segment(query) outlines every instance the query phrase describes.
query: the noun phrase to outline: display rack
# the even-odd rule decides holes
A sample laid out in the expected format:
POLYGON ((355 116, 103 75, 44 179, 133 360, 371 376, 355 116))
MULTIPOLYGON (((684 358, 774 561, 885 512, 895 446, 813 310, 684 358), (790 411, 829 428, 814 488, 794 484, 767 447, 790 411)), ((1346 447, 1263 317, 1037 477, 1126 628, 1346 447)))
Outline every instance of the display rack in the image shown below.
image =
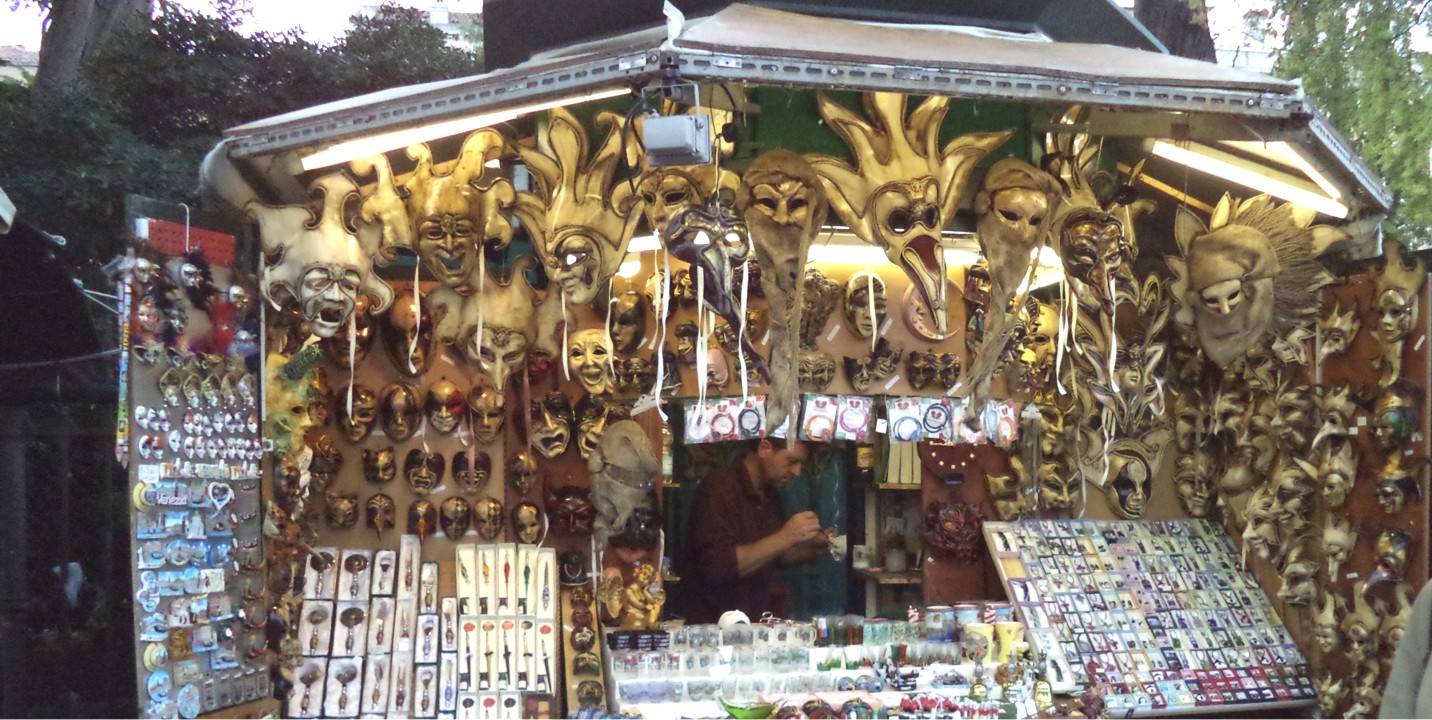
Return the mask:
POLYGON ((1049 654, 1053 673, 1072 673, 1068 678, 1050 677, 1056 687, 1065 682, 1100 689, 1112 714, 1143 716, 1214 713, 1236 705, 1238 712, 1311 706, 1317 699, 1307 662, 1253 575, 1239 566, 1232 539, 1205 520, 1147 522, 1074 520, 1041 520, 1016 523, 985 522, 984 533, 1002 582, 1038 650, 1049 654))

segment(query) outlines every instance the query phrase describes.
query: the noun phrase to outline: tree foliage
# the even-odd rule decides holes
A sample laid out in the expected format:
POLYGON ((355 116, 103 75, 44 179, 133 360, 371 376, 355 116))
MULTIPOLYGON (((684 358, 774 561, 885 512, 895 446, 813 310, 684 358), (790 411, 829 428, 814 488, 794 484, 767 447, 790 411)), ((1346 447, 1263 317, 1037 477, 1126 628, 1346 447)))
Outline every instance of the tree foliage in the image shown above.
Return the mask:
POLYGON ((1429 176, 1429 154, 1432 150, 1432 56, 1414 50, 1414 36, 1427 32, 1429 0, 1276 0, 1277 11, 1286 21, 1286 32, 1276 71, 1284 77, 1301 77, 1308 95, 1397 194, 1398 206, 1392 222, 1401 239, 1415 245, 1427 245, 1432 237, 1432 180, 1429 176))

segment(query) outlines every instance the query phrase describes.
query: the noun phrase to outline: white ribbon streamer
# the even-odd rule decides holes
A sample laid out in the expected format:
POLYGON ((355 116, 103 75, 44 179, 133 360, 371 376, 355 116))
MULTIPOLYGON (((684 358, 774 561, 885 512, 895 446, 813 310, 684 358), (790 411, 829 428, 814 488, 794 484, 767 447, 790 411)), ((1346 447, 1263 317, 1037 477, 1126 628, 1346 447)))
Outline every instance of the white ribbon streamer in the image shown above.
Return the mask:
POLYGON ((416 374, 418 371, 413 361, 419 336, 421 332, 421 292, 419 282, 420 263, 415 262, 414 270, 413 293, 414 297, 412 310, 415 317, 415 329, 410 341, 407 362, 409 371, 416 374))
POLYGON ((742 263, 742 284, 737 347, 741 377, 742 401, 748 400, 749 394, 749 385, 747 373, 746 355, 744 351, 747 325, 747 305, 749 278, 749 261, 742 263))

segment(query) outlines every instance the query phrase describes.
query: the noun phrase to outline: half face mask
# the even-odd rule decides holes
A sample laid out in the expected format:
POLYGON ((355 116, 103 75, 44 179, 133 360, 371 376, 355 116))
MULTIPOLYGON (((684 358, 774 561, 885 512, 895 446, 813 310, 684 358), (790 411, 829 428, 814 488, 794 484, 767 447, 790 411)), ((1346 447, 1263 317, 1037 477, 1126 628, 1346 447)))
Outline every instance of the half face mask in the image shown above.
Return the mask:
POLYGON ((361 293, 374 297, 372 312, 381 313, 387 310, 393 298, 392 290, 372 272, 372 261, 379 256, 381 229, 375 225, 361 225, 357 234, 350 233, 344 223, 344 206, 359 194, 357 186, 343 174, 335 173, 317 179, 309 189, 322 195, 321 211, 316 217, 305 205, 274 207, 251 202, 244 209, 257 220, 264 253, 267 259, 262 288, 264 296, 277 306, 289 298, 295 301, 312 333, 321 338, 333 337, 347 323, 361 293))
POLYGON ((1343 354, 1349 349, 1360 328, 1360 323, 1355 306, 1348 309, 1346 313, 1342 312, 1340 304, 1335 304, 1329 313, 1319 318, 1319 327, 1321 332, 1322 344, 1319 350, 1319 361, 1323 360, 1330 356, 1343 354))
POLYGON ((604 141, 592 153, 586 129, 568 110, 557 108, 550 110, 547 125, 538 132, 543 135, 535 145, 519 144, 517 150, 531 173, 538 192, 518 192, 514 211, 533 238, 533 245, 548 274, 569 303, 583 305, 591 303, 617 271, 639 218, 643 203, 639 197, 633 198, 631 184, 613 181, 621 153, 623 122, 615 113, 600 112, 595 123, 611 129, 604 141))
POLYGON ((492 468, 490 455, 486 451, 475 450, 470 454, 465 450, 461 450, 453 454, 452 462, 453 476, 460 491, 467 493, 475 493, 481 490, 487 483, 490 478, 492 468))
POLYGON ((1027 273, 1032 252, 1044 239, 1044 225, 1057 192, 1054 178, 1022 160, 1007 158, 997 162, 990 168, 974 201, 978 235, 982 256, 988 259, 994 297, 1011 298, 1027 273))
POLYGON ((512 523, 518 543, 535 544, 542 538, 545 521, 544 515, 540 507, 529 501, 521 501, 511 512, 512 523))
POLYGON ((565 395, 559 391, 554 391, 538 402, 533 403, 531 411, 531 447, 545 459, 554 459, 565 453, 568 447, 573 425, 573 412, 570 402, 565 395))
POLYGON ((844 310, 848 329, 859 338, 870 338, 885 322, 887 310, 886 288, 879 276, 870 272, 859 272, 852 275, 845 285, 844 310))
POLYGON ((574 486, 565 486, 556 490, 546 501, 553 530, 561 535, 590 535, 593 531, 593 523, 598 513, 587 489, 574 486))
POLYGON ((1077 474, 1071 473, 1060 462, 1053 460, 1046 460, 1040 464, 1037 473, 1038 477, 1041 507, 1054 510, 1066 510, 1072 507, 1074 498, 1078 495, 1080 479, 1077 474))
POLYGON ((359 516, 358 496, 356 492, 348 494, 329 494, 325 497, 327 502, 326 511, 326 518, 330 527, 339 529, 353 527, 357 523, 359 516))
POLYGON ((643 203, 642 212, 651 231, 660 234, 665 233, 672 219, 687 208, 702 203, 712 188, 715 178, 709 167, 705 166, 691 167, 667 167, 657 168, 645 173, 637 187, 637 196, 643 203))
POLYGON ((864 96, 865 119, 819 93, 817 99, 822 118, 849 146, 858 164, 854 166, 830 156, 813 156, 808 159, 820 177, 836 215, 860 238, 883 249, 888 259, 908 274, 921 296, 938 333, 948 333, 948 307, 945 260, 940 244, 941 232, 963 198, 970 172, 986 153, 1003 143, 1010 133, 970 133, 939 146, 939 129, 948 107, 949 97, 929 97, 907 119, 905 95, 893 93, 869 93, 864 96))
POLYGON ((1016 474, 987 474, 986 478, 990 496, 994 504, 997 517, 1002 520, 1016 519, 1034 510, 1034 501, 1037 495, 1032 488, 1028 492, 1016 474))
POLYGON ((430 453, 418 448, 413 448, 407 453, 404 464, 404 476, 415 495, 425 496, 441 482, 445 469, 445 459, 440 453, 430 453))
POLYGON ((466 409, 464 396, 455 384, 446 380, 441 380, 429 386, 425 396, 425 408, 429 424, 438 432, 449 434, 456 430, 466 409))
POLYGON ((489 386, 476 386, 467 394, 467 404, 473 433, 478 442, 493 443, 501 434, 505 420, 505 397, 489 386))
POLYGON ((609 330, 615 350, 622 353, 630 353, 636 350, 645 338, 648 313, 647 302, 644 296, 633 291, 627 291, 619 295, 612 310, 612 318, 609 330))
POLYGON ((439 520, 441 529, 448 538, 454 541, 459 540, 467 531, 470 526, 472 517, 472 509, 467 500, 458 496, 451 496, 441 502, 439 509, 439 520))
POLYGON ((1138 440, 1120 437, 1109 444, 1108 461, 1110 465, 1109 471, 1108 496, 1115 513, 1127 519, 1138 519, 1142 514, 1149 500, 1154 473, 1151 459, 1158 453, 1155 449, 1138 440))
POLYGON ((493 540, 501 535, 505 524, 505 513, 502 503, 491 497, 483 497, 476 501, 472 508, 473 518, 473 524, 480 537, 486 540, 493 540))
POLYGON ((379 493, 370 497, 366 503, 367 525, 373 529, 380 539, 385 530, 394 526, 396 514, 396 506, 392 498, 385 494, 379 493))
POLYGON ((611 372, 612 354, 613 349, 604 330, 586 329, 572 333, 569 338, 567 363, 570 372, 588 393, 609 393, 615 389, 611 372))
POLYGON ((376 484, 383 484, 391 481, 397 476, 397 466, 393 448, 389 446, 375 450, 365 448, 361 450, 363 464, 364 476, 367 481, 376 484))
POLYGON ((384 430, 391 440, 400 442, 412 436, 423 419, 416 389, 410 384, 400 382, 391 384, 384 390, 380 406, 380 418, 384 430))

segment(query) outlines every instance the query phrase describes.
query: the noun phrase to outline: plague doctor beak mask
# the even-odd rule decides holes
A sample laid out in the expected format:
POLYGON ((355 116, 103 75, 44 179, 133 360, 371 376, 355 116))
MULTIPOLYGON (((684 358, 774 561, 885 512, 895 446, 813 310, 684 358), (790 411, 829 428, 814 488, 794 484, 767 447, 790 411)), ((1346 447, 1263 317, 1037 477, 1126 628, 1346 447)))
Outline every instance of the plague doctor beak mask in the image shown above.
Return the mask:
POLYGON ((348 322, 360 294, 370 295, 374 300, 372 312, 382 314, 392 302, 394 292, 372 271, 372 264, 378 255, 381 231, 378 225, 364 224, 354 229, 344 218, 344 209, 349 199, 357 198, 357 186, 343 175, 335 174, 316 179, 310 190, 322 195, 321 212, 316 216, 305 206, 274 207, 251 201, 245 211, 257 220, 266 260, 262 289, 264 297, 276 306, 287 300, 295 301, 312 333, 321 338, 333 337, 348 322))
POLYGON ((822 118, 847 143, 858 162, 855 167, 831 156, 808 156, 838 217, 860 238, 883 249, 888 259, 911 277, 940 335, 948 332, 947 274, 940 234, 962 200, 971 171, 985 154, 1002 144, 1011 133, 969 133, 940 146, 939 129, 949 107, 949 97, 929 97, 907 117, 905 95, 896 93, 871 93, 864 95, 864 119, 818 92, 817 101, 822 118))

